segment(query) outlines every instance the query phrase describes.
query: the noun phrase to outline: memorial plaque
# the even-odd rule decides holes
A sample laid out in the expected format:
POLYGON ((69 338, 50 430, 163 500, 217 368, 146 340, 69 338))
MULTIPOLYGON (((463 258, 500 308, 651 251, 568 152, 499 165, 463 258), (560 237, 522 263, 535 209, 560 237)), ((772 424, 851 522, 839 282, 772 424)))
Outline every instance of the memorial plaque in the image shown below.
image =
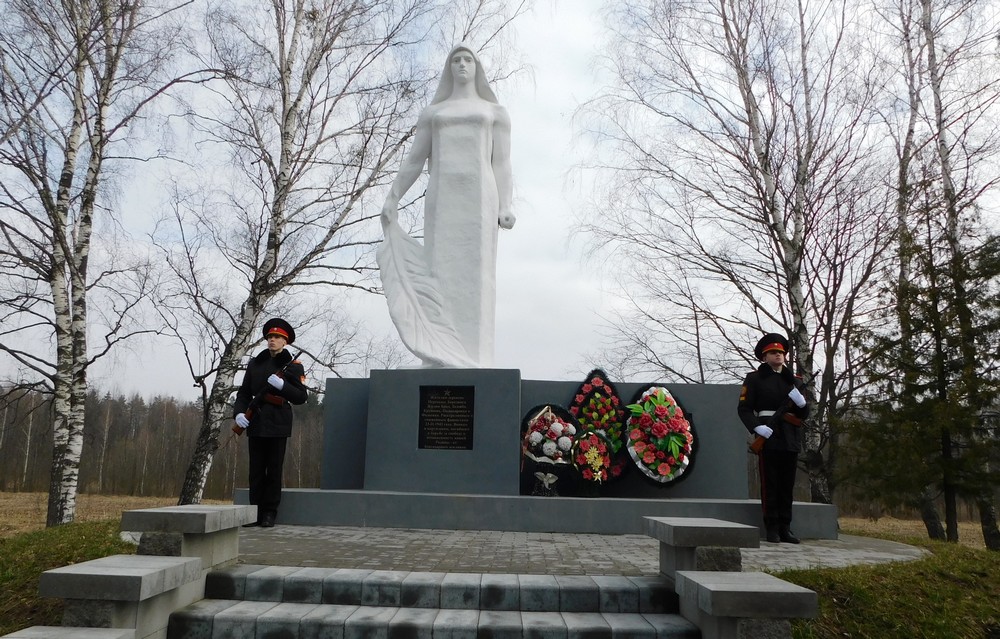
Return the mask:
POLYGON ((418 427, 418 449, 429 449, 473 450, 474 401, 475 386, 420 386, 419 422, 418 427))

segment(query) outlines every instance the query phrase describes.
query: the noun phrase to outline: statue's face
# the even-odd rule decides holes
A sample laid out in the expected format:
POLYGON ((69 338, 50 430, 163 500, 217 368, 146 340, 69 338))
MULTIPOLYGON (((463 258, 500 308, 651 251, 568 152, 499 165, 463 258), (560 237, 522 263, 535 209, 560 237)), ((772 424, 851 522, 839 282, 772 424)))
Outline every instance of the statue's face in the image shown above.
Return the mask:
POLYGON ((476 71, 476 64, 475 59, 471 52, 464 50, 459 50, 451 57, 451 68, 453 77, 456 82, 469 82, 474 79, 476 71))

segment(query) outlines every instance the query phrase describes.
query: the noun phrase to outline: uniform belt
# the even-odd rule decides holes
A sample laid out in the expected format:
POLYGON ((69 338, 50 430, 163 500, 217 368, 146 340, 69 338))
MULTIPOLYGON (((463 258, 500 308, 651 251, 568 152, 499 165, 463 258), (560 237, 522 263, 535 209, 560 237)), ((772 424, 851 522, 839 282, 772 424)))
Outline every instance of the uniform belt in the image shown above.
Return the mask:
POLYGON ((771 410, 765 410, 763 411, 759 411, 756 413, 757 417, 770 417, 774 415, 777 411, 771 410))

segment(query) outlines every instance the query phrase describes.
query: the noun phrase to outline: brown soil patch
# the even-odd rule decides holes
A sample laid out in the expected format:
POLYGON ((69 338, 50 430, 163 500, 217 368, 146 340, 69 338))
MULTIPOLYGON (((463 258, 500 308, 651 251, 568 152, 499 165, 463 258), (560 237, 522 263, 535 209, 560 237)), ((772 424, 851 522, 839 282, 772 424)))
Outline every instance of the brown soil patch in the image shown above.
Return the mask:
MULTIPOLYGON (((839 517, 841 531, 848 534, 859 534, 875 536, 888 535, 926 539, 927 535, 926 529, 922 521, 918 519, 898 519, 891 517, 882 517, 876 520, 853 517, 839 517)), ((959 531, 959 543, 972 548, 986 549, 981 527, 978 522, 960 521, 958 525, 959 531)))
MULTIPOLYGON (((48 497, 46 493, 22 493, 0 492, 0 513, 4 513, 0 520, 0 538, 10 537, 20 533, 43 529, 45 526, 48 497)), ((120 518, 122 512, 128 510, 176 505, 177 497, 150 497, 79 494, 77 500, 76 521, 94 521, 120 518)), ((217 500, 205 500, 205 503, 231 503, 217 500)))

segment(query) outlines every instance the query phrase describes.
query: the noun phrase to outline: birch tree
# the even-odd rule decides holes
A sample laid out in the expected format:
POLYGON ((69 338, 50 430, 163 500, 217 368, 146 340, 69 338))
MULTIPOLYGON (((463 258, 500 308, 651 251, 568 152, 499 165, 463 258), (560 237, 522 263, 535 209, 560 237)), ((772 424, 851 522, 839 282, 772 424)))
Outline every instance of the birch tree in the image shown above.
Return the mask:
POLYGON ((179 499, 180 503, 200 502, 222 430, 232 421, 230 396, 244 356, 259 339, 260 325, 269 313, 283 315, 301 328, 296 344, 307 343, 311 357, 331 369, 342 365, 344 349, 365 350, 352 339, 350 314, 334 310, 331 292, 350 290, 378 293, 371 250, 378 240, 377 201, 410 136, 431 79, 440 72, 440 58, 453 42, 433 43, 429 34, 469 41, 479 48, 509 56, 509 24, 529 9, 529 3, 486 0, 459 2, 361 0, 275 0, 271 3, 221 2, 212 5, 206 15, 207 48, 197 53, 204 62, 223 66, 226 80, 192 101, 186 115, 199 148, 218 152, 230 168, 218 166, 179 178, 174 193, 170 210, 153 236, 174 278, 157 305, 187 355, 191 376, 203 395, 204 418, 179 499))
POLYGON ((121 340, 136 332, 129 327, 138 302, 149 290, 149 274, 112 243, 102 244, 94 229, 115 229, 108 173, 126 153, 130 129, 146 106, 171 84, 161 79, 178 30, 161 28, 172 8, 139 1, 105 0, 3 0, 0 36, 3 69, 2 118, 3 142, 0 146, 0 310, 3 314, 0 350, 22 372, 21 386, 41 388, 52 394, 53 446, 47 525, 57 525, 73 521, 83 433, 88 368, 121 340))
POLYGON ((848 405, 853 382, 845 359, 857 318, 876 302, 872 278, 879 272, 893 229, 884 212, 888 192, 876 179, 879 159, 872 153, 866 109, 876 85, 864 74, 854 4, 723 0, 637 0, 618 4, 610 13, 614 33, 607 58, 616 86, 586 106, 581 114, 607 156, 583 169, 612 174, 587 221, 587 229, 634 278, 626 285, 634 292, 635 310, 614 322, 625 353, 639 360, 687 362, 689 380, 740 380, 754 360, 750 351, 761 333, 776 330, 790 335, 795 367, 819 402, 807 432, 805 456, 814 501, 831 501, 834 481, 830 462, 836 434, 832 426, 848 405))

